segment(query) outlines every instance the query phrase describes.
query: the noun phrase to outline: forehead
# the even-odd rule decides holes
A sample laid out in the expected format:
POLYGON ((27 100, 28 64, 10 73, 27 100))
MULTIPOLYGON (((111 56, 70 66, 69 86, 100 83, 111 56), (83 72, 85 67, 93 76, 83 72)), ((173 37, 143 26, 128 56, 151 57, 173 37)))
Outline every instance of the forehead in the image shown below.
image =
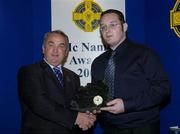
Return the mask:
POLYGON ((57 41, 66 42, 66 40, 64 36, 60 34, 54 33, 50 33, 47 37, 46 41, 51 41, 49 40, 53 41, 57 41))
POLYGON ((100 24, 105 23, 119 22, 120 21, 117 14, 113 13, 110 13, 103 15, 101 19, 100 20, 100 24))

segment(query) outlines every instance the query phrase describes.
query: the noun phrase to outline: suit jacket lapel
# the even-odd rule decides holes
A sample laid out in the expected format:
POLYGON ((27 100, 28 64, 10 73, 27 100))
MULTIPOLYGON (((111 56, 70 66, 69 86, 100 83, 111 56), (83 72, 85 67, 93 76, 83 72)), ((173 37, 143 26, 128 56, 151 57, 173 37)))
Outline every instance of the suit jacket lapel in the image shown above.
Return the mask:
POLYGON ((48 76, 53 79, 53 80, 59 88, 63 88, 58 80, 50 66, 43 60, 41 63, 42 66, 48 76))
POLYGON ((43 60, 40 62, 42 69, 43 67, 44 72, 42 73, 45 73, 47 76, 48 77, 53 81, 57 88, 49 89, 52 91, 50 91, 52 95, 51 97, 61 104, 65 104, 64 97, 64 90, 60 83, 56 77, 53 71, 49 65, 43 60))
POLYGON ((64 87, 65 93, 69 95, 72 94, 72 84, 70 84, 72 80, 72 78, 70 78, 67 70, 66 70, 62 67, 63 74, 64 80, 64 87))

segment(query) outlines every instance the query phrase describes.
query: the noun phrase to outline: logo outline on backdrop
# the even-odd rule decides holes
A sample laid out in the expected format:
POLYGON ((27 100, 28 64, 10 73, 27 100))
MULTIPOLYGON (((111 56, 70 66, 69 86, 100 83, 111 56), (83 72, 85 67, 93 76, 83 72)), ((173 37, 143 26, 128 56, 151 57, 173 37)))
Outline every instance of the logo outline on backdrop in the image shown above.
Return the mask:
POLYGON ((180 0, 177 0, 173 8, 170 12, 170 28, 173 29, 177 36, 180 38, 180 0))
POLYGON ((85 32, 92 32, 98 28, 99 26, 99 22, 100 16, 102 12, 102 9, 98 3, 93 1, 94 0, 83 0, 83 2, 79 3, 76 7, 72 14, 72 18, 77 27, 84 31, 85 32))

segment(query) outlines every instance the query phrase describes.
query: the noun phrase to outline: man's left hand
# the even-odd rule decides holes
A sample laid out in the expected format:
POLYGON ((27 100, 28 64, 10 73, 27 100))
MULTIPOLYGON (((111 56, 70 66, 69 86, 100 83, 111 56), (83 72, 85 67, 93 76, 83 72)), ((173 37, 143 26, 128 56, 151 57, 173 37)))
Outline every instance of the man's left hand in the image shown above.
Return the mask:
POLYGON ((106 104, 107 106, 108 107, 103 107, 99 109, 102 111, 107 111, 111 113, 116 114, 123 113, 125 111, 124 108, 124 104, 122 99, 118 98, 116 99, 115 99, 111 101, 106 104))

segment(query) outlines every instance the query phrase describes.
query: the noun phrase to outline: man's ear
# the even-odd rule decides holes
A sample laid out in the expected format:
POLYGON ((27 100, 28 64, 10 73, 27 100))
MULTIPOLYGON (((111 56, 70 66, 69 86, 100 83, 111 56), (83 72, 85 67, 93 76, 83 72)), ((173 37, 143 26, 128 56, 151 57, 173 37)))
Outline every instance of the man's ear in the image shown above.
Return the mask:
POLYGON ((65 56, 67 57, 69 53, 69 50, 67 48, 66 51, 65 56))
POLYGON ((128 24, 126 22, 125 24, 124 22, 123 27, 124 32, 126 32, 128 28, 128 24))

